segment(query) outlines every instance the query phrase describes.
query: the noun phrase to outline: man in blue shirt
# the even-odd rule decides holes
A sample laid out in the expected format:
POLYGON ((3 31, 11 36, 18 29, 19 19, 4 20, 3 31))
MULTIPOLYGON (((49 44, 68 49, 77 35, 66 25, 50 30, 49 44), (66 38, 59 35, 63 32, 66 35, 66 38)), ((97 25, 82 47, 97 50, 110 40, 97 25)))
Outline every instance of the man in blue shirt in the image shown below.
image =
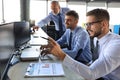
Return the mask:
POLYGON ((52 1, 51 4, 51 10, 52 10, 47 17, 46 17, 39 22, 38 22, 37 26, 32 27, 35 29, 39 29, 37 28, 44 26, 46 24, 48 24, 48 22, 53 21, 55 25, 55 29, 57 33, 57 39, 59 39, 64 33, 66 29, 64 20, 65 16, 65 14, 68 10, 69 12, 69 8, 60 8, 59 2, 57 1, 52 1))
POLYGON ((78 61, 83 62, 81 63, 88 64, 92 59, 92 57, 90 49, 90 40, 89 35, 86 30, 79 26, 77 26, 78 20, 79 20, 79 16, 75 11, 71 10, 72 11, 68 11, 65 16, 65 19, 66 29, 67 27, 66 31, 62 37, 58 40, 57 39, 57 44, 58 42, 60 46, 61 45, 65 43, 69 44, 68 45, 68 48, 63 48, 63 51, 73 58, 77 60, 78 61), (72 38, 70 38, 71 35, 70 34, 72 33, 72 38))

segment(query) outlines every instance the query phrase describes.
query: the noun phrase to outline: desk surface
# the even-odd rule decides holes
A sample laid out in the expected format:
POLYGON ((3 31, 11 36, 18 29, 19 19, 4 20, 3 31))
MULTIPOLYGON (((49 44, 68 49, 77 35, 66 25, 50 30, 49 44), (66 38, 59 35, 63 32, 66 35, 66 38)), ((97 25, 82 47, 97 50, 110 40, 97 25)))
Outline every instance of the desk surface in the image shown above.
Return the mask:
POLYGON ((48 41, 42 38, 41 37, 45 37, 45 38, 48 38, 48 35, 40 27, 39 30, 35 32, 34 34, 31 35, 31 40, 30 40, 30 44, 31 46, 40 46, 40 45, 43 45, 48 43, 48 41), (42 36, 40 37, 40 36, 42 36))
MULTIPOLYGON (((27 78, 24 77, 25 75, 26 70, 28 66, 31 62, 32 62, 34 61, 31 61, 27 62, 20 62, 11 67, 8 72, 8 75, 11 80, 84 80, 81 76, 76 74, 77 73, 72 72, 72 70, 70 70, 66 67, 63 65, 64 73, 65 71, 65 76, 59 77, 41 77, 27 78)), ((36 61, 33 62, 61 62, 55 57, 53 55, 51 60, 47 60, 41 61, 42 60, 36 61)), ((41 36, 47 37, 46 33, 41 30, 43 29, 39 29, 38 33, 38 37, 41 36)), ((45 40, 43 38, 43 40, 41 39, 42 40, 37 40, 41 42, 40 43, 36 43, 34 44, 39 44, 42 45, 40 44, 46 44, 47 41, 45 40), (44 40, 45 42, 45 43, 42 41, 44 40)), ((36 42, 36 39, 34 38, 32 39, 36 42)))
MULTIPOLYGON (((84 80, 82 77, 73 72, 63 65, 64 73, 65 71, 65 76, 59 77, 40 77, 26 78, 24 76, 27 68, 29 64, 30 63, 32 62, 21 62, 19 63, 18 63, 10 68, 8 72, 8 75, 11 80, 84 80)), ((46 60, 44 61, 41 62, 59 62, 61 61, 51 60, 46 60)))

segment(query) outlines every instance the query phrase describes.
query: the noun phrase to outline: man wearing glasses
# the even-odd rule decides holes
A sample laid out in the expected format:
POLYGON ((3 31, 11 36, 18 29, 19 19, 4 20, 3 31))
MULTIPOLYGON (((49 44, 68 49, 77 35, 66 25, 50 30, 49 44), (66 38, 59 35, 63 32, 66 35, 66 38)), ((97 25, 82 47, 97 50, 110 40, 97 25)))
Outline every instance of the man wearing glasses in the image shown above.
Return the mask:
POLYGON ((101 9, 94 9, 94 10, 87 12, 86 17, 86 27, 91 37, 97 37, 97 38, 99 42, 98 56, 100 56, 89 66, 87 66, 81 63, 79 63, 74 60, 62 51, 58 44, 53 40, 54 39, 49 38, 49 44, 47 46, 43 46, 42 48, 46 48, 47 52, 51 53, 56 56, 63 61, 64 66, 65 65, 70 69, 74 71, 83 77, 88 80, 93 80, 97 79, 101 77, 103 77, 103 79, 98 79, 101 80, 120 80, 120 36, 116 34, 110 32, 109 29, 109 19, 110 21, 109 12, 108 14, 107 10, 101 9))

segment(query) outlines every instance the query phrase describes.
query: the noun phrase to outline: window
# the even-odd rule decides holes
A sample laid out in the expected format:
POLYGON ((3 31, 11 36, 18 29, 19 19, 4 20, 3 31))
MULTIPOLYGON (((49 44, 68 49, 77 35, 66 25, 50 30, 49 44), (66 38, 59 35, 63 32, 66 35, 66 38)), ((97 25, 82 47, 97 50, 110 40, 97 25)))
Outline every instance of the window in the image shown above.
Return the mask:
POLYGON ((105 2, 92 2, 88 3, 88 6, 87 11, 89 11, 93 9, 99 8, 104 9, 106 9, 105 2))
POLYGON ((42 18, 46 17, 47 13, 47 8, 46 7, 47 5, 46 0, 30 0, 30 18, 31 20, 35 20, 36 25, 41 19, 44 19, 42 18))
POLYGON ((108 10, 110 14, 110 24, 113 25, 119 25, 120 23, 120 17, 119 19, 120 15, 120 3, 109 3, 108 8, 108 10))
POLYGON ((20 0, 3 0, 4 2, 4 16, 5 20, 4 18, 5 22, 9 22, 20 21, 20 0))
POLYGON ((2 0, 0 0, 0 23, 2 23, 2 0))
POLYGON ((83 28, 83 23, 85 23, 86 19, 86 3, 84 2, 70 2, 69 1, 68 6, 71 10, 75 10, 79 15, 79 21, 78 25, 82 26, 83 28))

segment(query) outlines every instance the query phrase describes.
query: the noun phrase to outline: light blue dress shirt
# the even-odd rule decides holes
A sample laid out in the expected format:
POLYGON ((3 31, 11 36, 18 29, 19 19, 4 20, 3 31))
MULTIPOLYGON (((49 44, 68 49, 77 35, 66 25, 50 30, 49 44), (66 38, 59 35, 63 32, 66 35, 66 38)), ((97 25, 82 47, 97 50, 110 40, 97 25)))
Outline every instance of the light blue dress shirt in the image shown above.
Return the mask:
POLYGON ((120 36, 110 32, 108 34, 103 37, 99 39, 99 43, 100 47, 99 50, 100 48, 99 58, 95 61, 89 66, 85 66, 87 65, 82 64, 79 62, 77 62, 73 60, 67 55, 64 60, 63 63, 65 65, 69 68, 77 73, 83 77, 88 80, 94 80, 100 77, 104 77, 105 79, 106 80, 120 80, 120 36))
MULTIPOLYGON (((54 14, 51 12, 50 12, 48 16, 43 19, 39 22, 38 22, 37 26, 42 27, 47 24, 49 23, 47 22, 53 21, 55 23, 55 27, 56 31, 59 31, 59 16, 54 14)), ((65 13, 69 11, 69 8, 61 8, 60 11, 60 15, 62 18, 62 23, 63 31, 67 30, 66 29, 65 24, 65 13)))
MULTIPOLYGON (((79 50, 82 49, 83 50, 80 56, 77 60, 86 64, 90 62, 92 59, 92 57, 90 49, 90 39, 88 34, 86 30, 81 27, 77 27, 74 29, 75 30, 71 32, 73 33, 71 45, 71 50, 66 49, 68 48, 63 49, 63 51, 73 58, 75 58, 79 50)), ((57 39, 58 44, 63 45, 61 44, 67 43, 69 46, 69 39, 71 30, 70 29, 66 29, 66 31, 63 35, 58 41, 57 39)))

